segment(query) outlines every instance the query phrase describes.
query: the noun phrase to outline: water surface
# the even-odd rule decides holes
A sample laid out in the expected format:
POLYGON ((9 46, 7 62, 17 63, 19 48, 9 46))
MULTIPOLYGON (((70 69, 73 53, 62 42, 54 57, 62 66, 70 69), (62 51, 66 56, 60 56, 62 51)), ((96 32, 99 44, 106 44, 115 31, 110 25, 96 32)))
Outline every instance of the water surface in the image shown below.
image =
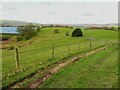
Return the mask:
POLYGON ((17 27, 0 27, 0 33, 4 33, 13 34, 18 34, 17 29, 17 27))

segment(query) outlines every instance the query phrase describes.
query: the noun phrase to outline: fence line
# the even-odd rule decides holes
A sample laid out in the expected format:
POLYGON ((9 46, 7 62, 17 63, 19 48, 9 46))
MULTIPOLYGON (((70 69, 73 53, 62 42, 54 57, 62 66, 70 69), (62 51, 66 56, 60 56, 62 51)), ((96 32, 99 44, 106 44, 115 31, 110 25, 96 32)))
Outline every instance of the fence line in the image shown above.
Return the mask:
MULTIPOLYGON (((38 51, 41 49, 43 49, 43 47, 42 47, 40 48, 39 46, 38 48, 30 49, 24 51, 20 51, 19 49, 19 54, 26 53, 34 52, 35 50, 38 51)), ((66 45, 66 42, 65 44, 61 44, 57 45, 59 44, 54 44, 54 47, 58 47, 66 45)), ((79 39, 78 46, 78 50, 80 50, 81 44, 79 39)), ((89 40, 90 44, 90 46, 91 48, 94 43, 91 42, 95 42, 93 41, 90 42, 89 40)), ((7 56, 14 55, 14 52, 11 53, 7 55, 4 56, 7 56)), ((85 44, 87 47, 87 44, 85 43, 89 42, 87 40, 83 42, 85 42, 84 46, 85 44)), ((74 42, 72 43, 70 43, 70 45, 75 44, 77 43, 74 42)), ((50 48, 50 46, 46 46, 48 47, 44 47, 45 48, 50 48)), ((101 42, 100 40, 98 44, 101 44, 101 42)), ((104 43, 103 39, 102 42, 103 43, 104 43)), ((106 43, 108 43, 107 40, 106 43)))
MULTIPOLYGON (((77 52, 74 50, 81 51, 91 48, 99 46, 102 44, 108 44, 108 41, 105 41, 101 40, 103 41, 99 40, 101 41, 97 40, 91 41, 92 40, 87 40, 81 43, 80 44, 80 39, 77 43, 73 42, 75 43, 72 42, 72 43, 69 42, 66 46, 66 42, 65 44, 61 44, 57 45, 58 44, 54 45, 56 44, 52 44, 52 49, 50 46, 46 48, 49 48, 49 51, 51 49, 52 50, 51 57, 52 58, 58 57, 57 56, 56 52, 57 53, 60 53, 57 55, 59 55, 63 52, 65 52, 61 50, 62 51, 57 51, 57 49, 61 49, 61 47, 66 47, 66 53, 69 55, 72 51, 73 48, 73 52, 77 52)), ((29 54, 31 52, 36 52, 33 50, 41 51, 39 50, 44 48, 38 48, 40 49, 37 48, 25 51, 20 52, 19 50, 19 53, 17 47, 15 50, 15 54, 11 54, 9 55, 14 55, 15 57, 16 65, 16 69, 19 69, 19 58, 22 54, 24 57, 24 54, 29 54)), ((48 51, 47 54, 49 53, 48 51)), ((65 48, 63 49, 65 50, 65 48)), ((45 52, 44 50, 43 52, 45 52)))

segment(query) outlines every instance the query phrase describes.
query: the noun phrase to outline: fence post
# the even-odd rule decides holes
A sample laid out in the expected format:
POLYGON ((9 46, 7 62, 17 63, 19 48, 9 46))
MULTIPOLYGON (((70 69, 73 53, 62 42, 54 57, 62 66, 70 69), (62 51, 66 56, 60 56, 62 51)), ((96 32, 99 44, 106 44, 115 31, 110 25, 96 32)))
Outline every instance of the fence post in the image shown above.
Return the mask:
POLYGON ((15 51, 15 55, 16 63, 16 69, 19 69, 19 60, 18 49, 16 47, 15 51))
POLYGON ((92 43, 90 39, 89 42, 90 40, 90 47, 92 47, 92 43))
POLYGON ((52 46, 52 58, 56 57, 54 55, 54 43, 52 46))
POLYGON ((68 43, 68 52, 70 55, 70 43, 68 43))

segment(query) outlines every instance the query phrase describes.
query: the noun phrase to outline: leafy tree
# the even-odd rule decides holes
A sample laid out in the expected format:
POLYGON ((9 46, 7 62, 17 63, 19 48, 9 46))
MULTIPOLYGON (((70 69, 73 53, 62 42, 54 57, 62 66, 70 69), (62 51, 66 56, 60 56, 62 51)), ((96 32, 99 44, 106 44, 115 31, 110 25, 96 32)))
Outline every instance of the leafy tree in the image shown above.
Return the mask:
POLYGON ((72 33, 72 37, 82 37, 83 35, 83 33, 80 28, 76 28, 72 33))
POLYGON ((111 26, 111 30, 115 30, 115 29, 114 25, 112 28, 111 26))
POLYGON ((59 33, 59 30, 58 29, 54 29, 54 33, 59 33))
POLYGON ((53 25, 50 25, 50 27, 53 27, 53 25))
POLYGON ((66 32, 66 36, 69 36, 69 32, 66 32))
POLYGON ((35 33, 35 28, 34 30, 35 26, 31 24, 29 24, 22 27, 20 25, 17 29, 18 32, 21 37, 26 39, 26 40, 31 38, 35 33))
POLYGON ((37 26, 37 31, 39 32, 41 30, 40 26, 37 26))

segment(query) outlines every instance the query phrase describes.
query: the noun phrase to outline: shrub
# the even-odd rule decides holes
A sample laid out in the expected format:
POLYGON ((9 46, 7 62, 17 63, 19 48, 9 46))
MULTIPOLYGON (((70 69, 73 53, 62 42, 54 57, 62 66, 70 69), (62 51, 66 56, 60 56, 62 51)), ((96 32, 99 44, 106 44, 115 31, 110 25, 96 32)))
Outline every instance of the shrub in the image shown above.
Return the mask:
POLYGON ((13 44, 12 46, 11 44, 8 48, 8 50, 13 50, 14 48, 13 44))
POLYGON ((34 25, 30 24, 29 24, 27 25, 26 25, 22 27, 21 26, 17 28, 17 30, 19 34, 21 37, 26 39, 26 40, 31 38, 35 33, 35 29, 34 25))
POLYGON ((60 30, 56 29, 55 28, 54 33, 59 33, 59 31, 60 30))
POLYGON ((66 32, 66 36, 69 36, 69 32, 66 32))
POLYGON ((37 26, 37 30, 39 33, 41 29, 40 26, 37 26))
POLYGON ((21 41, 23 39, 19 36, 17 36, 16 39, 16 41, 21 41))
POLYGON ((72 33, 72 37, 82 37, 83 35, 83 34, 80 28, 76 28, 72 33))

